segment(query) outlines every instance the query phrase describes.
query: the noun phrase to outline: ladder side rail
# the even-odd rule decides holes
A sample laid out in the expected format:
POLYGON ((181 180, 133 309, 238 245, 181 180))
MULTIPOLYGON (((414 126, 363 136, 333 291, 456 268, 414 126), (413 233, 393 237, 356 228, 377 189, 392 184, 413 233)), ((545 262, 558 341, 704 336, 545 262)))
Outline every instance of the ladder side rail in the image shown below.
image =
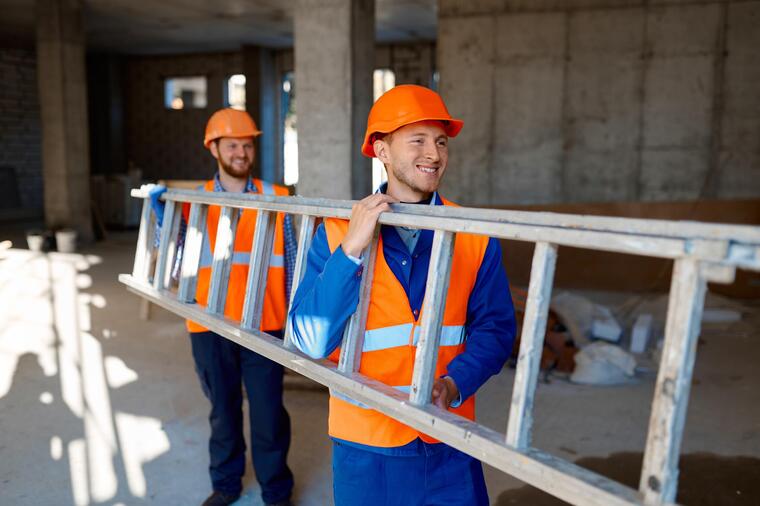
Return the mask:
POLYGON ((678 478, 678 461, 686 414, 706 289, 706 281, 701 271, 699 262, 690 258, 683 258, 675 261, 669 297, 664 344, 655 387, 639 488, 644 496, 646 504, 659 504, 675 501, 678 478))
POLYGON ((286 318, 286 326, 283 341, 283 345, 287 348, 293 348, 293 330, 292 323, 289 316, 289 311, 292 307, 296 291, 305 273, 307 264, 308 253, 312 243, 316 220, 316 216, 302 215, 301 218, 298 241, 298 247, 293 275, 292 285, 290 291, 290 299, 288 305, 288 315, 286 318))
POLYGON ((132 274, 136 278, 146 283, 149 283, 149 270, 153 247, 154 232, 151 203, 149 198, 145 197, 143 200, 137 243, 132 274))
POLYGON ((234 251, 235 232, 241 209, 229 207, 222 207, 218 223, 212 265, 212 270, 206 311, 213 314, 223 314, 225 308, 227 287, 234 251))
MULTIPOLYGON (((674 232, 685 225, 680 222, 670 222, 669 229, 657 225, 658 220, 644 220, 652 225, 649 231, 643 224, 640 231, 633 231, 620 227, 616 229, 586 226, 563 220, 547 219, 547 223, 535 224, 496 218, 504 214, 509 217, 509 211, 501 211, 461 208, 436 209, 443 206, 416 206, 393 204, 394 212, 381 214, 379 224, 432 229, 487 235, 493 237, 534 242, 548 242, 560 245, 674 259, 686 255, 712 262, 722 261, 760 272, 760 227, 692 223, 695 237, 690 238, 674 232)), ((245 194, 228 196, 206 192, 189 192, 167 197, 175 200, 182 198, 193 202, 261 209, 282 212, 349 219, 352 202, 327 199, 308 199, 300 197, 278 197, 249 195, 245 194)), ((528 213, 539 215, 551 213, 528 213)))
POLYGON ((362 255, 362 278, 360 284, 358 304, 356 310, 345 327, 338 366, 338 370, 344 373, 352 373, 359 370, 369 308, 371 291, 375 265, 380 241, 380 225, 375 228, 372 240, 365 250, 362 255))
POLYGON ((275 229, 276 213, 258 210, 257 215, 254 236, 252 241, 248 273, 241 325, 243 329, 259 329, 262 321, 262 315, 270 261, 273 251, 275 229))
POLYGON ((153 280, 153 286, 158 289, 165 289, 169 286, 171 271, 171 265, 169 265, 173 258, 173 254, 171 248, 173 244, 176 246, 176 240, 173 240, 172 235, 176 235, 178 227, 178 213, 176 211, 181 204, 176 202, 168 201, 165 206, 163 221, 160 231, 160 238, 156 263, 155 274, 153 280))
POLYGON ((119 278, 132 291, 184 318, 193 320, 232 341, 254 351, 344 395, 354 399, 477 458, 494 467, 572 504, 585 506, 642 505, 638 491, 562 459, 534 448, 518 450, 506 444, 503 434, 449 412, 440 410, 429 404, 418 406, 408 402, 406 394, 390 386, 360 374, 345 375, 337 370, 337 365, 327 359, 313 360, 296 350, 285 349, 280 340, 260 331, 240 329, 238 322, 220 315, 209 314, 196 306, 179 303, 173 293, 158 291, 133 280, 126 274, 119 278))
POLYGON ((436 230, 434 233, 422 311, 420 334, 416 352, 409 399, 412 404, 419 406, 429 403, 431 399, 431 393, 435 378, 436 367, 438 358, 438 352, 448 289, 450 278, 455 235, 450 232, 436 230))
POLYGON ((537 243, 534 252, 527 300, 523 320, 521 337, 506 435, 506 442, 518 449, 524 449, 530 447, 534 399, 540 367, 540 361, 543 350, 544 339, 557 257, 557 246, 549 243, 537 243))
MULTIPOLYGON (((720 223, 707 223, 688 221, 581 215, 549 212, 506 210, 460 207, 456 208, 437 206, 416 206, 408 204, 392 204, 393 213, 387 213, 380 223, 395 225, 392 215, 412 215, 420 225, 419 218, 449 218, 467 221, 486 221, 497 224, 520 225, 531 227, 562 228, 593 232, 606 232, 616 234, 646 236, 686 240, 724 241, 728 240, 745 243, 760 244, 760 230, 757 226, 720 223)), ((298 214, 311 214, 326 217, 349 218, 354 201, 320 198, 290 197, 279 197, 253 194, 223 195, 186 190, 171 190, 163 196, 168 200, 196 201, 216 205, 227 205, 262 208, 268 210, 298 214)), ((133 191, 135 197, 143 194, 133 191)), ((434 228, 424 224, 424 228, 434 228)))
POLYGON ((206 221, 208 209, 208 205, 195 203, 191 204, 183 252, 178 294, 178 298, 181 302, 190 303, 194 302, 196 293, 198 271, 200 266, 201 253, 206 229, 206 221))

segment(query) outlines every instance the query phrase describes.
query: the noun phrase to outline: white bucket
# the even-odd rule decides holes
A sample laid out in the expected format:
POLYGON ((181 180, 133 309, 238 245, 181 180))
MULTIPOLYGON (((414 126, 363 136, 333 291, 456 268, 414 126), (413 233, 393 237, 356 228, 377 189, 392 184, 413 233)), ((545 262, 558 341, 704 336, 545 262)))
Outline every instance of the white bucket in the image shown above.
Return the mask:
POLYGON ((62 253, 74 253, 76 250, 76 244, 77 234, 75 230, 67 229, 63 229, 55 232, 57 250, 62 253))
POLYGON ((26 238, 29 250, 32 251, 38 252, 42 251, 45 240, 45 236, 41 233, 29 232, 31 233, 27 233, 26 238))

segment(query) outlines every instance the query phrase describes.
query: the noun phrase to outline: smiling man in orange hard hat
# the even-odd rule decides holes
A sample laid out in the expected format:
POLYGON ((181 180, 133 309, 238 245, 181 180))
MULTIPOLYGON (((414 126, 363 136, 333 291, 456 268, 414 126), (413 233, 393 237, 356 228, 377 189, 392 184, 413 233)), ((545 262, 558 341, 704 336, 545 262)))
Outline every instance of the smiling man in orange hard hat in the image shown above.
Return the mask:
MULTIPOLYGON (((187 327, 190 335, 195 366, 203 391, 211 405, 210 415, 209 470, 213 491, 202 506, 224 506, 233 503, 241 496, 246 447, 243 433, 242 384, 248 397, 252 462, 265 505, 289 505, 293 484, 293 476, 286 462, 290 441, 290 420, 283 404, 283 370, 282 366, 207 329, 198 323, 188 320, 187 327)), ((261 134, 254 121, 247 112, 226 108, 215 112, 207 122, 204 144, 216 161, 217 172, 200 188, 210 192, 255 193, 286 196, 289 189, 251 177, 255 154, 255 138, 261 134)), ((288 296, 297 246, 288 215, 278 214, 276 219, 274 245, 270 261, 260 330, 281 338, 285 323, 288 296)), ((256 211, 249 209, 241 212, 236 229, 234 250, 227 289, 224 315, 233 320, 240 322, 244 304, 251 249, 256 226, 256 211)), ((205 306, 208 300, 216 233, 220 214, 220 206, 208 206, 196 291, 196 303, 205 306)), ((158 198, 160 190, 151 193, 157 216, 162 215, 158 198)), ((183 209, 183 225, 188 222, 189 208, 186 204, 183 209)))
MULTIPOLYGON (((370 243, 381 212, 391 212, 391 204, 400 202, 436 206, 454 206, 437 192, 448 165, 449 140, 459 134, 464 122, 452 117, 438 93, 417 85, 400 85, 381 96, 370 111, 362 151, 367 157, 377 157, 387 168, 388 180, 376 193, 354 204, 350 220, 327 219, 318 229, 309 252, 307 271, 299 287, 290 313, 296 346, 309 356, 337 361, 343 329, 358 303, 361 277, 361 256, 370 243)), ((348 397, 333 393, 330 399, 329 433, 333 441, 334 496, 336 505, 488 505, 488 499, 481 462, 348 397)), ((515 317, 498 240, 459 232, 455 242, 432 398, 434 405, 473 420, 475 413, 475 392, 491 376, 499 372, 510 354, 515 334, 515 317)), ((359 372, 405 392, 410 390, 433 235, 432 231, 382 225, 359 372)))

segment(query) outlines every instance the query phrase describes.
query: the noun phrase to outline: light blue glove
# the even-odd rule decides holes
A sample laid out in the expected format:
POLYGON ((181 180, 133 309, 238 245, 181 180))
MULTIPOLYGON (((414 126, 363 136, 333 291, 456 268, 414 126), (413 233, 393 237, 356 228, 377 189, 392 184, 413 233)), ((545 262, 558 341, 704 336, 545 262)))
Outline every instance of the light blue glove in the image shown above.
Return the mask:
POLYGON ((154 185, 149 191, 149 196, 151 200, 151 205, 152 209, 156 216, 156 222, 159 227, 162 226, 163 218, 164 217, 165 203, 164 201, 160 200, 160 196, 167 191, 166 187, 162 185, 154 185))

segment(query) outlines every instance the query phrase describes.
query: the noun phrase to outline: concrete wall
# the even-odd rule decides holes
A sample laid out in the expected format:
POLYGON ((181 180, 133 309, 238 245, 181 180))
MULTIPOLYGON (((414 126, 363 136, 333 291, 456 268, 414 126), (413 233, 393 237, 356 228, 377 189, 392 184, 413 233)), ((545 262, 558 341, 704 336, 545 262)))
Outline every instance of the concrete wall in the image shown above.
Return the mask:
POLYGON ((441 90, 451 112, 465 120, 464 132, 451 144, 452 156, 445 188, 450 197, 467 204, 492 205, 577 202, 690 200, 700 197, 734 198, 760 196, 760 1, 531 0, 484 0, 472 1, 440 0, 438 50, 441 90))
MULTIPOLYGON (((43 211, 43 195, 41 149, 41 135, 37 80, 36 58, 34 50, 24 49, 0 49, 0 167, 10 167, 14 169, 17 188, 0 187, 0 193, 3 197, 0 209, 11 206, 43 211)), ((7 169, 2 169, 3 185, 8 185, 11 178, 7 169)))
POLYGON ((242 72, 242 58, 240 52, 156 57, 133 57, 126 60, 125 82, 124 89, 126 113, 126 144, 128 162, 142 169, 144 177, 150 179, 172 178, 177 179, 207 179, 215 172, 216 166, 212 157, 203 145, 205 126, 210 114, 223 106, 223 84, 225 77, 242 72), (207 79, 207 107, 203 109, 170 110, 164 107, 164 77, 205 75, 207 79))

